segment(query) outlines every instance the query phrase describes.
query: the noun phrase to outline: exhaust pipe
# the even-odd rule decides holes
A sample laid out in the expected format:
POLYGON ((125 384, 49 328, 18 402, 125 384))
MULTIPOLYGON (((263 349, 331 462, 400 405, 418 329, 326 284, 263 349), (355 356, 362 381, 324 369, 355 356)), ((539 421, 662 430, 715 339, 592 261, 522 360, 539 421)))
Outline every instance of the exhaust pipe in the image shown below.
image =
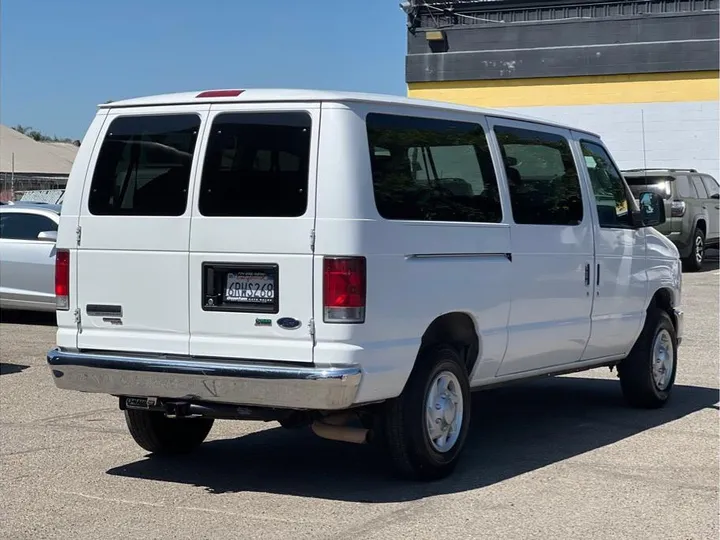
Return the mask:
POLYGON ((314 421, 311 427, 313 432, 320 437, 327 439, 357 444, 363 444, 367 442, 369 430, 364 428, 360 428, 340 425, 349 419, 347 415, 328 416, 324 421, 314 421))

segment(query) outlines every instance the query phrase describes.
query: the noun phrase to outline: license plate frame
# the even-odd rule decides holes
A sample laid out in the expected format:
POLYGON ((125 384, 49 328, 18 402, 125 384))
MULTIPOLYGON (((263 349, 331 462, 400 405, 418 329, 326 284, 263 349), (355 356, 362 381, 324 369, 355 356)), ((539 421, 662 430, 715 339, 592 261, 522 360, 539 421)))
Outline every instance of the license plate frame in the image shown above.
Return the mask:
POLYGON ((204 262, 203 267, 203 286, 202 309, 206 311, 218 311, 248 313, 279 313, 279 265, 269 263, 238 263, 216 262, 204 262), (268 301, 239 301, 228 298, 226 288, 230 274, 253 275, 259 277, 264 276, 271 281, 274 287, 274 294, 272 299, 268 301))

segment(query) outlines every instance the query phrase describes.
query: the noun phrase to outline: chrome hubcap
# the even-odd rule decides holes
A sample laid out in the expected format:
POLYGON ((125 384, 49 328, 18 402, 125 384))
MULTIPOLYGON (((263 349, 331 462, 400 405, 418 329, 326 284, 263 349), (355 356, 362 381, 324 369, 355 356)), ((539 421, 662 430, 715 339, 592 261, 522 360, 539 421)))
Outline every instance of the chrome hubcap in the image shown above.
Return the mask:
POLYGON ((674 353, 670 334, 667 330, 663 329, 656 336, 653 346, 653 364, 652 368, 654 381, 658 390, 665 390, 669 384, 674 365, 674 353))
POLYGON ((697 237, 695 241, 696 247, 696 262, 701 263, 703 259, 704 243, 702 238, 701 237, 697 237))
POLYGON ((426 397, 425 408, 426 429, 431 443, 435 450, 442 453, 449 451, 455 444, 459 438, 463 417, 463 406, 462 391, 457 377, 449 371, 444 371, 437 374, 430 386, 426 397))

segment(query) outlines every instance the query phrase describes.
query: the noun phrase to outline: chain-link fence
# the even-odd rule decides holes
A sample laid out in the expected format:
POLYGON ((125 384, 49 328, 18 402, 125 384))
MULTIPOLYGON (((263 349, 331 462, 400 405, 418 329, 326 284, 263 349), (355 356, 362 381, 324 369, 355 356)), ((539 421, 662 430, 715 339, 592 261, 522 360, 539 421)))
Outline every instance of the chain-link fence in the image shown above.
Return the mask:
POLYGON ((0 172, 0 201, 16 201, 21 199, 24 194, 31 191, 64 189, 67 181, 67 175, 40 175, 21 173, 14 173, 0 172))

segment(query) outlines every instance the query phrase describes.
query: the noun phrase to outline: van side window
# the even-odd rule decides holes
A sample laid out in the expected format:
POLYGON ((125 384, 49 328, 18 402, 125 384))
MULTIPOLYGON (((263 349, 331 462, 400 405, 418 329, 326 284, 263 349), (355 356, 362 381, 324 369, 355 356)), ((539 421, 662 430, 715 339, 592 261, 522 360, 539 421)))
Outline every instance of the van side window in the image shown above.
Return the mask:
POLYGON ((89 198, 89 211, 95 215, 178 216, 183 214, 186 208, 191 166, 201 119, 196 114, 174 115, 121 116, 113 120, 108 129, 100 150, 92 180, 89 198))
POLYGON ((486 134, 479 124, 445 120, 374 113, 369 113, 366 118, 375 201, 379 213, 384 219, 397 220, 468 222, 501 222, 502 214, 497 183, 489 152, 486 134))
POLYGON ((595 196, 600 227, 609 228, 627 228, 632 226, 630 210, 626 185, 621 174, 614 166, 607 152, 601 145, 587 141, 580 141, 581 147, 593 191, 595 196))
POLYGON ((212 124, 202 174, 199 201, 199 211, 204 216, 249 217, 299 217, 307 211, 311 131, 311 117, 305 112, 265 112, 259 113, 225 113, 217 115, 212 124))
POLYGON ((579 225, 583 218, 583 212, 581 190, 577 171, 568 141, 562 136, 545 132, 498 125, 494 129, 501 151, 507 176, 514 220, 517 224, 550 225, 579 225))

